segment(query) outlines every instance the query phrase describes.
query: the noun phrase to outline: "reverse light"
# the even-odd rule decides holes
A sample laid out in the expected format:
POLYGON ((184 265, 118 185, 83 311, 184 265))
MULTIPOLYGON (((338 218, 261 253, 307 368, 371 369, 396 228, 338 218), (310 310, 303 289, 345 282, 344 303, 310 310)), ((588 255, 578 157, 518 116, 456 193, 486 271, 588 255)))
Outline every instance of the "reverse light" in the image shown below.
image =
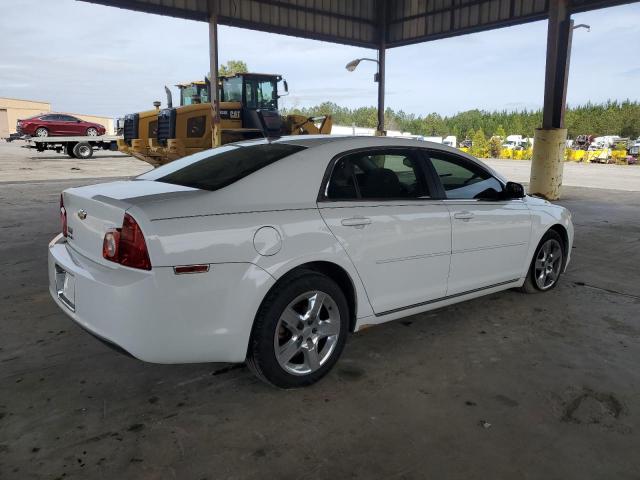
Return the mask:
POLYGON ((105 233, 102 252, 105 259, 115 262, 128 267, 146 270, 151 270, 151 265, 143 232, 133 217, 129 214, 125 214, 122 228, 118 229, 111 229, 105 233))
POLYGON ((120 238, 120 231, 114 229, 108 231, 105 235, 103 242, 103 257, 110 260, 117 261, 118 250, 118 246, 120 238))
POLYGON ((62 226, 62 233, 65 238, 66 236, 67 238, 68 234, 67 213, 65 207, 64 208, 63 194, 60 194, 60 218, 62 226))

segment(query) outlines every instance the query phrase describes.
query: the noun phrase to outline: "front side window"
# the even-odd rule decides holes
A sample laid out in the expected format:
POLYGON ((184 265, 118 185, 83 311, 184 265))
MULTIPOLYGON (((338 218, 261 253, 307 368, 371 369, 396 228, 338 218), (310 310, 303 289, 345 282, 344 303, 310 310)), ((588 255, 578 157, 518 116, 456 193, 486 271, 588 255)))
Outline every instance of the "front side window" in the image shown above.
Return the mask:
POLYGON ((195 87, 193 86, 189 86, 181 89, 181 105, 185 105, 184 106, 193 104, 193 98, 197 95, 197 91, 195 87))
POLYGON ((245 87, 246 107, 252 109, 276 109, 277 104, 276 85, 275 81, 271 80, 260 80, 253 78, 249 79, 245 79, 245 87))
POLYGON ((246 101, 245 104, 246 108, 253 109, 257 108, 255 100, 254 89, 253 90, 254 85, 252 81, 247 81, 244 86, 245 90, 245 97, 246 101))
POLYGON ((209 95, 209 91, 207 85, 199 85, 198 88, 198 92, 200 99, 200 103, 208 103, 210 102, 209 95))
POLYGON ((230 78, 225 78, 223 81, 223 91, 222 100, 229 102, 242 102, 242 77, 234 77, 230 78))
POLYGON ((225 187, 279 160, 294 154, 306 148, 298 145, 277 143, 245 146, 229 145, 198 153, 163 166, 137 177, 140 180, 150 180, 206 190, 214 191, 225 187))
POLYGON ((429 196, 428 190, 422 179, 419 161, 410 151, 389 150, 391 151, 368 151, 355 153, 345 156, 336 163, 326 190, 327 198, 336 200, 362 199, 366 200, 385 199, 422 198, 429 196))
POLYGON ((479 166, 471 162, 464 159, 435 152, 429 152, 430 160, 445 191, 447 199, 498 199, 503 190, 502 184, 495 178, 479 166))
POLYGON ((276 87, 275 82, 268 80, 257 82, 256 87, 256 96, 258 108, 263 109, 276 109, 276 87))

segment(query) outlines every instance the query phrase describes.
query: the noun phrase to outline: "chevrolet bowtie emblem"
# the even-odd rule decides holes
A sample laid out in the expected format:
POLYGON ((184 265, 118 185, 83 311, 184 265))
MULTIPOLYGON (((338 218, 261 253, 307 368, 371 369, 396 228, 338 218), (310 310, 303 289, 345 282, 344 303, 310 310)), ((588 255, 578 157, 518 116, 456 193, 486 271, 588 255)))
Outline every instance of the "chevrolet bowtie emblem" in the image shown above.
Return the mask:
POLYGON ((87 212, 84 210, 82 209, 77 212, 77 216, 82 220, 86 219, 87 215, 87 212))

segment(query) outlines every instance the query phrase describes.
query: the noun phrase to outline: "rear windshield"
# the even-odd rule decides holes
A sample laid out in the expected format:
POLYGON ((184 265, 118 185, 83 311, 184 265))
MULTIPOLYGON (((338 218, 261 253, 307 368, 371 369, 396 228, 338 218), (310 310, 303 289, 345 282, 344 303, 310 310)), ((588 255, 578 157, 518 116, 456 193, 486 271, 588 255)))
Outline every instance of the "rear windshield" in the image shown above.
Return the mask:
POLYGON ((151 180, 212 191, 220 189, 233 183, 268 165, 306 148, 301 146, 281 143, 273 144, 248 145, 247 146, 229 145, 203 152, 181 159, 142 175, 136 178, 143 180, 151 180))

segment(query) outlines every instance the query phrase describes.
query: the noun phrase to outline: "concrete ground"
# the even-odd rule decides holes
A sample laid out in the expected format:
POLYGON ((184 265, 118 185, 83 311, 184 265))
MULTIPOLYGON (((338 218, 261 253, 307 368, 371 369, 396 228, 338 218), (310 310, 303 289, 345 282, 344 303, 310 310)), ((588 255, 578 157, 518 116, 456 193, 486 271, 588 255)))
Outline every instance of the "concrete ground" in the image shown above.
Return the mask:
POLYGON ((34 149, 25 148, 26 142, 22 141, 0 142, 0 182, 56 180, 98 178, 139 175, 151 169, 151 165, 116 151, 96 150, 92 158, 85 160, 73 159, 64 154, 59 154, 54 151, 39 152, 34 149))
POLYGON ((57 203, 61 189, 91 181, 71 181, 0 183, 0 478, 5 479, 320 479, 524 478, 567 479, 603 478, 632 479, 640 478, 640 323, 640 197, 639 193, 568 187, 561 203, 572 209, 576 232, 572 263, 556 289, 544 295, 527 295, 508 291, 352 334, 337 367, 319 384, 297 391, 279 391, 256 380, 245 367, 218 364, 166 365, 146 364, 113 351, 77 327, 48 297, 46 268, 47 243, 59 230, 57 203))
MULTIPOLYGON (((565 162, 563 169, 563 186, 586 187, 591 188, 612 189, 626 191, 640 191, 640 165, 623 165, 565 162)), ((507 178, 515 182, 528 183, 531 169, 531 160, 513 160, 489 159, 484 161, 507 178)))

